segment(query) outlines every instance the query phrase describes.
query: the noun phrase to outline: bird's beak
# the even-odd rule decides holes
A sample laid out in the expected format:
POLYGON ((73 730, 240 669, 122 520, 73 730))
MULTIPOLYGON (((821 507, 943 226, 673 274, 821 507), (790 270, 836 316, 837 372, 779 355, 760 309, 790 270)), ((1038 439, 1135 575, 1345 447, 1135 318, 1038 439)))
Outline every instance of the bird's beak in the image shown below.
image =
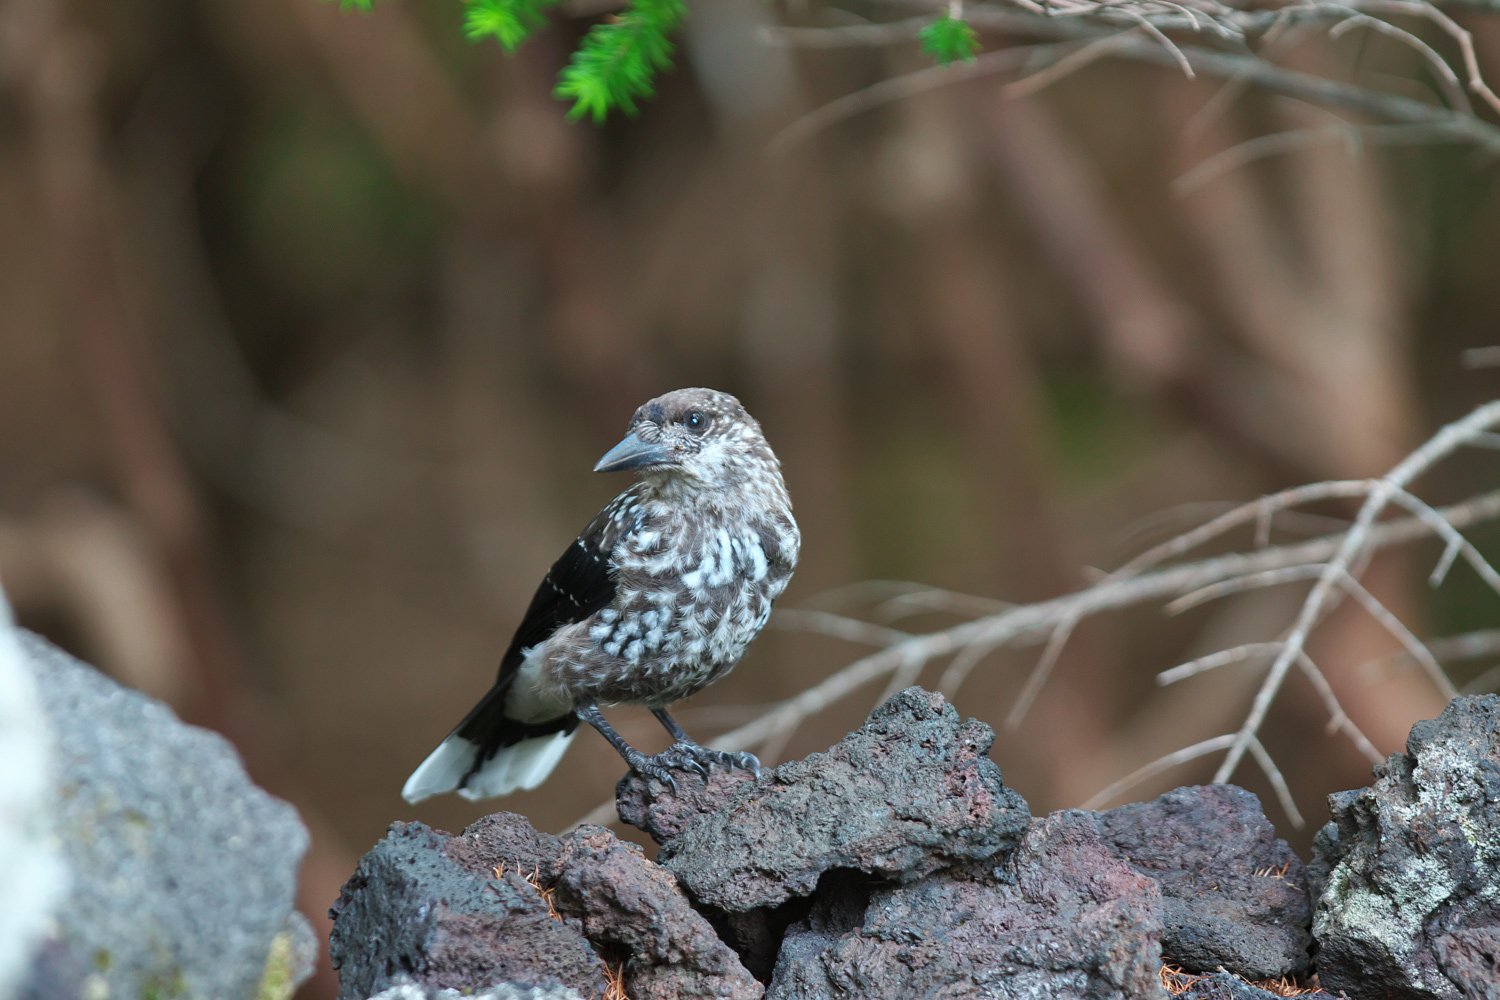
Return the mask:
POLYGON ((632 432, 600 459, 594 468, 594 472, 609 472, 633 470, 655 465, 666 464, 672 460, 672 452, 669 446, 645 441, 632 432))

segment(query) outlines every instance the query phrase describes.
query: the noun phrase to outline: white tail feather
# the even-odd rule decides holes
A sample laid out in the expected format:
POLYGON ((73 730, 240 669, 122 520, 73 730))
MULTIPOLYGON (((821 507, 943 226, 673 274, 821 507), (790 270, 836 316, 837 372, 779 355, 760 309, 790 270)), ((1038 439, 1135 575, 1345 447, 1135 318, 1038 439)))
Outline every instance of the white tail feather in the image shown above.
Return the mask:
POLYGON ((528 740, 501 749, 465 782, 464 778, 473 765, 479 749, 474 743, 455 734, 447 738, 409 777, 402 791, 403 796, 410 804, 451 790, 472 801, 535 788, 551 773, 565 752, 573 734, 560 732, 528 740))

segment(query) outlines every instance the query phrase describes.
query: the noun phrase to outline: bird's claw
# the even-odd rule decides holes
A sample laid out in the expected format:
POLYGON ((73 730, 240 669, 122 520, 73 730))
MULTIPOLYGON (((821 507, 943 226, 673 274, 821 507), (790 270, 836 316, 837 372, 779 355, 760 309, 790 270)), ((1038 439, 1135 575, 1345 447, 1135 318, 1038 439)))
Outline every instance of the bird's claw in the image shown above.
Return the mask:
POLYGON ((678 742, 665 751, 651 756, 640 755, 639 759, 630 761, 631 768, 643 777, 656 780, 668 786, 676 794, 677 788, 671 770, 696 772, 707 785, 712 765, 717 764, 728 770, 737 768, 748 771, 758 778, 761 773, 759 762, 751 753, 710 750, 694 743, 678 742))
POLYGON ((695 745, 694 750, 700 760, 711 765, 718 764, 728 770, 738 769, 748 771, 758 778, 761 774, 761 769, 757 758, 752 754, 745 752, 729 752, 712 750, 695 745))

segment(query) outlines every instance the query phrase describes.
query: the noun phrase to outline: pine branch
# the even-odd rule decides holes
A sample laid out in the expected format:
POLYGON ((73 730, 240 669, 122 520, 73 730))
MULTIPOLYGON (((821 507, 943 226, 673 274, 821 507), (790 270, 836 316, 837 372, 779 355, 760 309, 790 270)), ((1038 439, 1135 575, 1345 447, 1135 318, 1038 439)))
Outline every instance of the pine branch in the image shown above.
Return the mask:
POLYGON ((979 41, 977 31, 965 21, 949 13, 935 19, 920 30, 918 36, 922 51, 930 55, 941 65, 948 65, 955 62, 973 62, 979 50, 979 41))
POLYGON ((625 12, 612 22, 597 25, 592 28, 563 72, 555 96, 575 101, 568 117, 575 119, 588 115, 597 123, 602 122, 610 110, 618 108, 628 115, 637 114, 636 101, 654 96, 654 75, 671 67, 672 44, 669 37, 687 13, 683 0, 632 0, 625 12))
MULTIPOLYGON (((544 10, 555 5, 560 0, 467 0, 464 33, 471 42, 494 36, 507 53, 513 52, 537 30, 545 24, 544 10)), ((356 3, 369 3, 373 0, 351 0, 356 3)))

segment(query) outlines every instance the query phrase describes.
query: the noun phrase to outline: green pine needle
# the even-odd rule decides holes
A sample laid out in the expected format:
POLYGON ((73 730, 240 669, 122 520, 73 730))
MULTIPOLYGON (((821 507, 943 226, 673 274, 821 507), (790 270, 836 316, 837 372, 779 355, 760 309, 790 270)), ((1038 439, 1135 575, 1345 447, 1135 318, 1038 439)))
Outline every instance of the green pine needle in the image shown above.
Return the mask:
POLYGON ((965 21, 944 14, 922 28, 918 35, 922 51, 929 53, 941 66, 957 62, 973 62, 979 49, 979 41, 977 31, 965 21))
MULTIPOLYGON (((472 42, 488 37, 495 37, 507 53, 513 52, 534 32, 545 24, 544 10, 560 0, 468 0, 464 29, 466 35, 472 42)), ((370 0, 356 0, 356 2, 370 2, 370 0)))
POLYGON ((338 0, 339 6, 343 9, 353 8, 365 12, 373 10, 374 0, 338 0))
POLYGON ((576 119, 589 115, 597 125, 605 119, 609 111, 618 108, 628 115, 637 114, 636 101, 654 96, 654 77, 657 71, 670 69, 673 48, 670 36, 687 12, 683 0, 631 0, 625 12, 612 22, 595 25, 584 39, 569 65, 562 71, 555 96, 575 101, 568 117, 576 119))

